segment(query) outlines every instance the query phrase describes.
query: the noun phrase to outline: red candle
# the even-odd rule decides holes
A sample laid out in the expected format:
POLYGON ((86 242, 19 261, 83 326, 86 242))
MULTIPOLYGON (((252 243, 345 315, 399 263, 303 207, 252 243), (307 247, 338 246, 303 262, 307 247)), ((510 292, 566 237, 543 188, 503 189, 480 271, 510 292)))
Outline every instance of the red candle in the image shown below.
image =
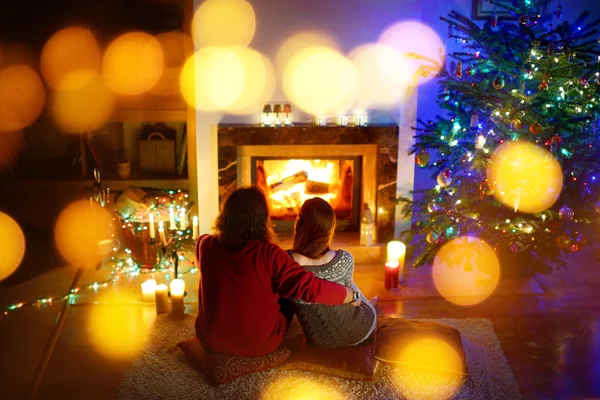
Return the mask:
POLYGON ((399 274, 399 260, 394 260, 386 262, 385 267, 385 287, 387 290, 396 289, 398 288, 399 274))

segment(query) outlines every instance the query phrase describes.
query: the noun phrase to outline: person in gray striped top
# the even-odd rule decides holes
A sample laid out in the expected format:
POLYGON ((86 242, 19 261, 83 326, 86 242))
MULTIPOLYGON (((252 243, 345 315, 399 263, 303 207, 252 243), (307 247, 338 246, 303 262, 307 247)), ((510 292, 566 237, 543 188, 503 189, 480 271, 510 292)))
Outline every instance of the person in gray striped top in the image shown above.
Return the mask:
POLYGON ((357 291, 361 304, 357 307, 350 304, 334 306, 307 303, 301 300, 293 300, 293 308, 301 324, 308 343, 322 348, 339 348, 357 345, 368 339, 374 331, 376 326, 376 310, 377 298, 368 301, 353 281, 354 261, 350 253, 342 249, 336 250, 330 248, 336 225, 335 213, 331 205, 321 198, 314 198, 306 201, 301 208, 295 224, 294 231, 293 248, 288 251, 295 261, 313 273, 319 278, 338 283, 357 291))

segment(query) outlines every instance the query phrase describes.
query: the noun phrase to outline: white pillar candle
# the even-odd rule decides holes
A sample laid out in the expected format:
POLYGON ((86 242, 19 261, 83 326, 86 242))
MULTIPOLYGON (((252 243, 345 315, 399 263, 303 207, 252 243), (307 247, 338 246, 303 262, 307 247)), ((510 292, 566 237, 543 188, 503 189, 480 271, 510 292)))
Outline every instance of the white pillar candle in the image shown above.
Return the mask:
POLYGON ((187 227, 187 223, 186 212, 184 208, 182 208, 180 212, 180 228, 181 230, 185 230, 187 227))
POLYGON ((183 315, 184 313, 184 301, 185 285, 185 281, 181 279, 174 279, 170 284, 170 289, 172 309, 172 314, 183 315))
POLYGON ((163 221, 159 221, 159 229, 158 227, 159 237, 161 242, 163 246, 166 246, 167 244, 164 228, 164 224, 163 221))
POLYGON ((387 246, 387 261, 392 262, 397 261, 398 265, 400 280, 403 281, 404 279, 404 268, 406 249, 406 245, 399 241, 390 241, 387 246))
POLYGON ((156 309, 157 314, 168 312, 169 308, 168 295, 168 288, 165 284, 161 284, 156 287, 155 293, 156 309))
POLYGON ((198 218, 199 217, 195 216, 193 218, 193 232, 192 236, 193 240, 195 240, 197 239, 199 235, 198 218))
POLYGON ((169 210, 170 224, 169 228, 170 230, 174 230, 176 229, 175 220, 175 216, 174 211, 172 207, 171 206, 169 210))
POLYGON ((153 279, 149 279, 151 280, 147 280, 141 284, 142 296, 142 301, 147 302, 153 302, 155 299, 155 292, 157 285, 156 281, 153 279))
POLYGON ((150 213, 149 218, 149 237, 153 239, 155 238, 155 223, 154 214, 152 213, 150 213))

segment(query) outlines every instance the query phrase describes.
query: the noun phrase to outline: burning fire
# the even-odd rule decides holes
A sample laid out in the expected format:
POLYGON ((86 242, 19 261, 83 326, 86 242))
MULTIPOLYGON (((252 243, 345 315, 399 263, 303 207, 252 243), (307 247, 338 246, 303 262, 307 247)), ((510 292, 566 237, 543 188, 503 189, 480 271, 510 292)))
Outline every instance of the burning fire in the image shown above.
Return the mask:
POLYGON ((338 202, 340 183, 340 161, 334 160, 303 160, 294 159, 290 160, 264 160, 264 169, 266 176, 267 192, 270 198, 272 216, 276 218, 291 217, 297 215, 303 203, 310 198, 320 197, 329 202, 335 208, 338 202))

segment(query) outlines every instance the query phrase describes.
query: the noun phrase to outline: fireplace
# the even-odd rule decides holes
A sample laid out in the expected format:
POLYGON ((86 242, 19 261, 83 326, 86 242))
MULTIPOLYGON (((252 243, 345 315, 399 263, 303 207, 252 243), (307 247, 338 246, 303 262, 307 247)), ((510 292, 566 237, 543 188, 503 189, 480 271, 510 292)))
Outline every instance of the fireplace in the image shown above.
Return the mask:
POLYGON ((339 230, 346 231, 345 237, 353 237, 359 243, 360 223, 363 218, 372 215, 375 225, 374 237, 377 242, 393 239, 396 208, 396 182, 398 170, 398 125, 375 125, 363 127, 347 126, 320 126, 301 124, 273 128, 254 125, 222 124, 218 126, 219 196, 220 203, 238 187, 256 184, 263 187, 269 196, 272 216, 278 233, 283 237, 287 237, 303 201, 314 196, 319 196, 330 202, 335 209, 339 230))
POLYGON ((338 230, 358 232, 360 221, 366 209, 376 210, 375 200, 378 145, 323 145, 245 146, 237 146, 238 152, 237 163, 238 167, 237 186, 255 184, 262 187, 270 201, 271 215, 277 230, 281 232, 290 231, 304 201, 313 197, 321 197, 330 203, 335 210, 338 224, 338 230))

